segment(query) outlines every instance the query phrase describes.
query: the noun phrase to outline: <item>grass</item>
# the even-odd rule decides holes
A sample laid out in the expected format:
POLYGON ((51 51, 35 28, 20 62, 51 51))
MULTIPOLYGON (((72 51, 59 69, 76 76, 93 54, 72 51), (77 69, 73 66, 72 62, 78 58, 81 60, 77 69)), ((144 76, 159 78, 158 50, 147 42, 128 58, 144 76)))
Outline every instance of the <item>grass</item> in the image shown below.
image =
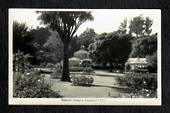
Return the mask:
POLYGON ((114 83, 116 83, 115 77, 111 77, 97 76, 93 76, 94 80, 94 84, 93 82, 92 86, 73 86, 72 83, 67 82, 63 82, 58 79, 46 79, 47 84, 48 83, 52 83, 54 85, 51 88, 52 90, 57 92, 64 97, 69 98, 108 98, 119 97, 119 95, 127 93, 131 90, 124 88, 115 87, 114 83))

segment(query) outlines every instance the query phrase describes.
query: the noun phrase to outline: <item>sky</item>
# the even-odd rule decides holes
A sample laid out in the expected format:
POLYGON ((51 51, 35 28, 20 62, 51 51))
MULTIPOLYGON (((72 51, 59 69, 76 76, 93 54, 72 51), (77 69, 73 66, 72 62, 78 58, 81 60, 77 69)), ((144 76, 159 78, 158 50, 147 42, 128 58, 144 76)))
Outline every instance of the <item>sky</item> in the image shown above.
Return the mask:
MULTIPOLYGON (((82 9, 81 10, 90 11, 94 17, 94 20, 92 21, 88 21, 82 24, 78 30, 77 29, 76 35, 80 35, 82 32, 88 28, 93 28, 97 34, 100 34, 104 32, 108 33, 111 32, 116 31, 120 25, 121 22, 127 18, 128 23, 129 23, 131 19, 137 16, 142 15, 144 16, 142 17, 149 17, 152 21, 153 19, 152 32, 153 33, 158 33, 161 23, 161 11, 158 9, 82 9)), ((44 27, 45 26, 40 24, 40 21, 37 20, 38 14, 35 13, 35 11, 43 11, 50 10, 54 11, 58 10, 59 11, 63 10, 72 11, 76 11, 73 9, 9 9, 9 13, 10 19, 14 20, 12 21, 17 21, 21 23, 26 23, 26 25, 30 28, 36 28, 37 26, 42 27, 44 27)), ((77 11, 81 11, 78 9, 75 10, 77 11)))

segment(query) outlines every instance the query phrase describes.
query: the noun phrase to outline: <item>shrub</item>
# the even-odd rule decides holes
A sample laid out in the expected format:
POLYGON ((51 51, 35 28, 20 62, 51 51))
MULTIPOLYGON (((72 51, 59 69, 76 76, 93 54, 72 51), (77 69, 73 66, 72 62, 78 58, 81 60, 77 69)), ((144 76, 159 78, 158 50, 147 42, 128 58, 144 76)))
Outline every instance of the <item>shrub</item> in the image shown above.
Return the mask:
POLYGON ((147 56, 146 57, 149 64, 148 68, 150 72, 155 73, 157 72, 157 53, 156 51, 153 55, 147 56))
POLYGON ((117 80, 118 84, 121 85, 129 87, 133 89, 133 92, 130 94, 126 94, 122 96, 124 97, 130 97, 135 98, 142 97, 147 98, 147 97, 149 98, 156 97, 157 82, 156 77, 157 79, 156 75, 154 75, 150 73, 129 73, 127 74, 126 74, 122 77, 118 77, 117 80))
POLYGON ((44 80, 38 72, 34 72, 21 74, 20 72, 15 72, 14 75, 13 88, 13 92, 14 92, 13 96, 19 98, 45 98, 54 97, 58 98, 56 97, 62 97, 57 93, 55 92, 50 89, 51 86, 50 85, 45 83, 44 80))
POLYGON ((123 85, 139 90, 143 89, 141 88, 156 90, 157 88, 157 84, 156 75, 154 75, 150 73, 128 73, 126 74, 122 77, 118 77, 117 80, 119 85, 123 85))
POLYGON ((155 90, 152 90, 142 89, 138 91, 135 91, 129 94, 124 94, 118 96, 121 98, 156 98, 157 96, 157 94, 155 90))
POLYGON ((88 85, 89 86, 90 84, 91 86, 94 80, 93 77, 89 76, 82 75, 78 76, 73 75, 71 79, 72 84, 75 85, 85 86, 88 85))

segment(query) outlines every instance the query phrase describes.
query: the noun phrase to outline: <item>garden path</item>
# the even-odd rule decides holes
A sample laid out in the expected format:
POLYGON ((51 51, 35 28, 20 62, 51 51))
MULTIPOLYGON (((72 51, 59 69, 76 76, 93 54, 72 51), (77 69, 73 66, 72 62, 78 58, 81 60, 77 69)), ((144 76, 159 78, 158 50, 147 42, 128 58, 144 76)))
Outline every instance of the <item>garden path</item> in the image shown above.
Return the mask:
POLYGON ((93 75, 94 81, 93 85, 91 86, 73 86, 71 83, 67 82, 63 82, 58 79, 54 79, 46 78, 46 82, 47 82, 53 85, 52 86, 51 89, 57 92, 58 90, 60 95, 61 94, 63 97, 72 98, 103 98, 118 97, 122 94, 130 92, 130 90, 124 87, 121 87, 117 86, 116 80, 115 78, 117 77, 113 76, 99 76, 93 75))

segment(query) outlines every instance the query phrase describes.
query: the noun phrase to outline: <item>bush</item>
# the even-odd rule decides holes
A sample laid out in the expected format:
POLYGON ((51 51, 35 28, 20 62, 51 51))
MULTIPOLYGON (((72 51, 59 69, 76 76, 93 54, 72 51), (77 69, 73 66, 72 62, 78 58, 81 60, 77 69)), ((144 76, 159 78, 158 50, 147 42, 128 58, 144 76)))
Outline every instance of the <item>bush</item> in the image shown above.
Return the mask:
POLYGON ((155 73, 157 72, 157 52, 154 53, 154 54, 146 57, 149 64, 148 68, 150 72, 155 73))
POLYGON ((78 76, 73 75, 71 79, 72 84, 75 85, 85 86, 89 85, 87 86, 92 85, 93 81, 94 81, 93 77, 89 76, 82 75, 78 76))
POLYGON ((58 93, 54 92, 50 89, 51 86, 50 85, 45 83, 44 80, 38 72, 25 73, 23 74, 19 72, 15 72, 14 74, 14 78, 13 85, 14 86, 13 91, 13 96, 17 98, 45 98, 54 97, 58 98, 61 97, 58 93))
POLYGON ((156 75, 154 75, 150 73, 129 73, 127 74, 126 74, 122 77, 118 77, 117 80, 119 85, 122 85, 127 86, 134 89, 139 90, 143 89, 143 88, 152 90, 156 90, 157 88, 157 82, 156 77, 157 79, 156 75))
POLYGON ((121 85, 129 87, 133 89, 133 91, 131 94, 127 94, 121 96, 124 97, 129 98, 127 97, 136 98, 140 97, 147 98, 151 98, 156 97, 157 82, 156 77, 157 79, 156 75, 154 75, 150 73, 130 73, 126 74, 126 75, 122 77, 118 77, 117 80, 119 85, 121 85))
POLYGON ((118 96, 121 98, 156 98, 157 96, 157 95, 156 91, 152 90, 142 89, 138 91, 135 91, 129 94, 124 94, 118 96))

